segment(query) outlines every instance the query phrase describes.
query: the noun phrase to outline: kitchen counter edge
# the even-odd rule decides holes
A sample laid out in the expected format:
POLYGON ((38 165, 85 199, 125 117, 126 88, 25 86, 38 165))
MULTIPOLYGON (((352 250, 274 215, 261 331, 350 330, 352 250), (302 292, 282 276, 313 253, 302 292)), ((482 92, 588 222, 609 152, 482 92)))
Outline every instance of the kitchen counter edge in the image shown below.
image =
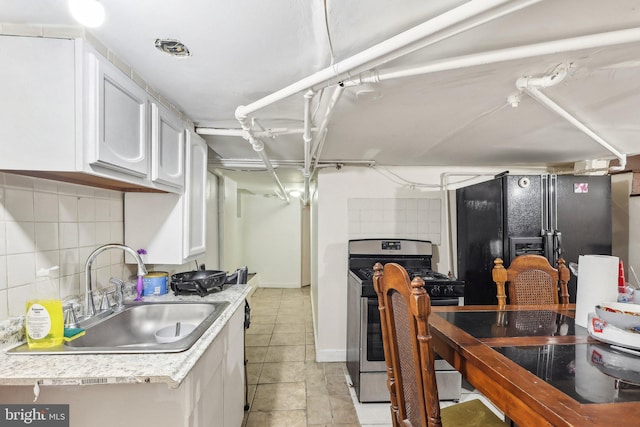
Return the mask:
POLYGON ((186 351, 177 353, 127 354, 94 354, 44 355, 10 355, 5 352, 11 347, 4 348, 0 353, 0 386, 32 385, 78 385, 140 383, 166 383, 171 388, 178 387, 221 331, 251 291, 251 287, 246 285, 234 285, 226 287, 223 291, 203 297, 195 296, 176 296, 170 293, 162 296, 145 298, 145 301, 156 302, 188 301, 195 302, 228 301, 229 305, 216 321, 207 329, 196 343, 186 351))

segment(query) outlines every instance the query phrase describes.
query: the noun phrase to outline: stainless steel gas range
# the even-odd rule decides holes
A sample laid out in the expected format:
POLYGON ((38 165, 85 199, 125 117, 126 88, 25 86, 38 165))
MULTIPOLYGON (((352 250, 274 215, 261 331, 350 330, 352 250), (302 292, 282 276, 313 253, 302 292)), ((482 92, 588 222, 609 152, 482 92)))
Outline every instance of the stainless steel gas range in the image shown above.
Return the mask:
MULTIPOLYGON (((389 402, 389 394, 386 383, 387 379, 377 298, 373 285, 373 265, 377 262, 384 264, 390 262, 398 263, 407 269, 410 277, 421 276, 430 295, 432 305, 464 305, 464 282, 433 271, 431 263, 433 251, 432 243, 428 241, 404 239, 362 239, 349 241, 348 309, 347 318, 347 368, 360 402, 389 402)), ((438 358, 435 365, 440 400, 459 400, 461 391, 461 375, 447 362, 438 358)))

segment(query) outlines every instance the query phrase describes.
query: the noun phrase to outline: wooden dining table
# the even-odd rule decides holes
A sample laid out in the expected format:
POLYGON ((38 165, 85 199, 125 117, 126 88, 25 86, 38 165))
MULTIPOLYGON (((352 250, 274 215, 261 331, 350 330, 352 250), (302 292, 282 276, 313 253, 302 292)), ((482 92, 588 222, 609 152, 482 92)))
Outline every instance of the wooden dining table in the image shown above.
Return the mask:
POLYGON ((574 324, 575 304, 534 306, 477 306, 433 307, 429 321, 433 344, 436 352, 454 366, 468 382, 487 398, 518 426, 607 426, 611 427, 640 426, 640 371, 640 356, 617 350, 590 337, 586 328, 574 324))

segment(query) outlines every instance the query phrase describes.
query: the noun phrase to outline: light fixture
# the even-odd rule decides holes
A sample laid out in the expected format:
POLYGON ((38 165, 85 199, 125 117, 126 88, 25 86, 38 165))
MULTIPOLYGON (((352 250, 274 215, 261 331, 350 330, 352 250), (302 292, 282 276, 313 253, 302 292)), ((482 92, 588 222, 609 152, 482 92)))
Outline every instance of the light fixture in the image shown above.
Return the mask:
POLYGON ((155 40, 155 47, 159 50, 170 55, 177 57, 188 57, 192 55, 189 50, 181 41, 174 39, 161 39, 159 38, 155 40))
POLYGON ((301 196, 301 191, 297 190, 290 190, 289 193, 290 196, 293 197, 297 198, 301 196))
POLYGON ((87 27, 95 28, 101 25, 104 21, 105 17, 105 13, 103 5, 96 0, 69 0, 68 3, 71 14, 78 22, 87 27))

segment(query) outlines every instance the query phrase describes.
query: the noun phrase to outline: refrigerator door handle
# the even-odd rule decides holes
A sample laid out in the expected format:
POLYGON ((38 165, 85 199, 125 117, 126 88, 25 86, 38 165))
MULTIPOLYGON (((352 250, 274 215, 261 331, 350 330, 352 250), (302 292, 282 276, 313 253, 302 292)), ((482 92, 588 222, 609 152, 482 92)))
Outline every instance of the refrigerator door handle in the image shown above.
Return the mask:
POLYGON ((561 258, 563 253, 562 242, 562 234, 559 230, 554 230, 554 264, 551 265, 555 265, 555 261, 557 261, 557 259, 561 258))
POLYGON ((544 255, 546 259, 553 265, 555 249, 555 240, 552 232, 548 231, 543 232, 544 255))

